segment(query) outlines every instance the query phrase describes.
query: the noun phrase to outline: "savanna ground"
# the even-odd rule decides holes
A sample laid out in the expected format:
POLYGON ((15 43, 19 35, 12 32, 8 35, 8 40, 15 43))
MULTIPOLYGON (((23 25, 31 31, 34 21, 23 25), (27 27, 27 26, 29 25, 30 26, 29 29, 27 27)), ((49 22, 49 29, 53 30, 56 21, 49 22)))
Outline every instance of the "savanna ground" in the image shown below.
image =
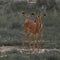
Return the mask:
MULTIPOLYGON (((38 11, 34 8, 30 8, 32 7, 28 8, 28 6, 25 1, 25 3, 16 4, 18 3, 10 2, 4 2, 6 1, 0 3, 0 46, 19 46, 20 49, 22 41, 23 33, 23 26, 25 19, 22 14, 22 11, 27 11, 31 13, 31 12, 35 12, 38 11)), ((47 16, 42 19, 44 20, 42 20, 44 24, 44 30, 45 42, 44 40, 42 48, 48 49, 46 48, 53 49, 55 48, 60 49, 60 12, 58 9, 55 13, 53 8, 51 11, 50 9, 47 13, 47 16)), ((37 54, 38 53, 32 54, 22 54, 14 48, 13 50, 5 52, 0 52, 0 60, 18 60, 16 59, 21 60, 19 59, 24 60, 24 59, 27 60, 60 60, 60 51, 51 51, 47 52, 47 51, 43 53, 37 54)), ((27 46, 27 42, 25 45, 27 46)))

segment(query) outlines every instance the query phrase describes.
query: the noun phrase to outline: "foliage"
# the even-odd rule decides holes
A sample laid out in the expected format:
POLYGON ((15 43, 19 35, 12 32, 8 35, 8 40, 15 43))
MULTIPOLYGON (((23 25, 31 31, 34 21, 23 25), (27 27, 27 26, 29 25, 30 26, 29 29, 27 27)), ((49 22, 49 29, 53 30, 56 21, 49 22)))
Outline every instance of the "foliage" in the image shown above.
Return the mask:
MULTIPOLYGON (((16 2, 8 1, 8 3, 7 1, 4 5, 2 1, 0 4, 0 9, 1 7, 0 12, 0 45, 21 45, 23 34, 23 26, 25 19, 22 14, 22 11, 24 11, 28 13, 32 13, 33 12, 37 14, 39 13, 39 9, 41 9, 35 6, 37 5, 33 4, 31 5, 26 2, 16 2), (32 6, 34 7, 31 7, 32 6)), ((46 18, 45 16, 42 21, 43 21, 44 25, 44 30, 45 42, 43 42, 43 47, 48 48, 60 48, 60 27, 59 29, 60 25, 60 11, 56 10, 56 14, 54 11, 55 10, 49 10, 51 11, 47 11, 46 15, 47 14, 46 18), (48 44, 47 42, 48 40, 48 44)), ((40 37, 39 40, 41 40, 40 37)))
POLYGON ((13 51, 9 52, 6 52, 0 53, 0 59, 3 60, 18 60, 16 59, 20 60, 24 60, 22 59, 27 60, 60 60, 60 52, 56 51, 52 51, 43 53, 39 53, 29 54, 22 54, 18 51, 13 52, 13 51))

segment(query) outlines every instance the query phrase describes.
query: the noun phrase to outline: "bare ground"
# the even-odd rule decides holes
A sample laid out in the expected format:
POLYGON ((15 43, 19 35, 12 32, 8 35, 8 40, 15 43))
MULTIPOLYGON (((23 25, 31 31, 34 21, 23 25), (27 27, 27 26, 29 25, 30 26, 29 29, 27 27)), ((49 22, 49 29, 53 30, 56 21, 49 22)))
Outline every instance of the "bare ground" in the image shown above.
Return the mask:
POLYGON ((26 52, 29 53, 43 53, 47 51, 47 52, 52 51, 59 51, 60 53, 60 49, 33 49, 35 50, 31 49, 22 49, 21 47, 17 46, 0 46, 0 52, 5 52, 15 50, 20 52, 21 53, 25 52, 26 54, 26 52))

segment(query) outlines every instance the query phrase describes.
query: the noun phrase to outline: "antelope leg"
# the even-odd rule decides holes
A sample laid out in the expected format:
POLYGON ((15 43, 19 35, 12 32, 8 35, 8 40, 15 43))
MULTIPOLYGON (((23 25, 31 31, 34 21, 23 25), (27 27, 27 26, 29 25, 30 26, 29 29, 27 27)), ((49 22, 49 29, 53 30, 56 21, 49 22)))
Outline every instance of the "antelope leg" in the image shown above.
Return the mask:
POLYGON ((32 38, 32 32, 28 37, 29 45, 28 43, 29 48, 31 48, 31 44, 32 38))
POLYGON ((22 48, 24 48, 24 42, 26 35, 25 31, 24 34, 22 42, 22 48))

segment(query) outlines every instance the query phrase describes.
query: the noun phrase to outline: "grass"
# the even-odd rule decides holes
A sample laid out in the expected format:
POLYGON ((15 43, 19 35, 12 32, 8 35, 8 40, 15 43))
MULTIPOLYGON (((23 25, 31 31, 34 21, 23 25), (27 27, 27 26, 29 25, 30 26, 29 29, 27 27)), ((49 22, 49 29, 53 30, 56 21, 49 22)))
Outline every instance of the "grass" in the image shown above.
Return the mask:
POLYGON ((16 51, 6 52, 1 53, 0 51, 0 59, 3 60, 18 60, 16 59, 21 60, 19 59, 24 60, 22 59, 27 60, 60 60, 60 52, 56 51, 52 51, 43 53, 37 54, 39 53, 31 54, 22 54, 18 51, 14 50, 16 51))
MULTIPOLYGON (((0 6, 3 8, 1 8, 2 12, 5 12, 1 15, 0 16, 0 45, 21 45, 22 41, 23 33, 23 25, 25 20, 23 19, 26 19, 22 16, 21 12, 22 14, 22 11, 31 12, 29 13, 33 12, 37 13, 37 7, 35 10, 35 6, 34 4, 32 8, 27 6, 30 6, 25 2, 26 3, 22 2, 19 2, 19 4, 17 3, 13 3, 12 5, 12 2, 10 6, 9 4, 7 7, 6 6, 4 10, 3 7, 5 5, 0 6)), ((50 10, 52 11, 48 11, 47 14, 47 15, 44 19, 43 17, 44 29, 45 41, 49 41, 49 45, 47 42, 43 43, 43 47, 48 48, 60 48, 60 11, 57 11, 57 15, 54 14, 54 11, 50 10)))
MULTIPOLYGON (((0 46, 4 46, 2 45, 9 46, 17 46, 15 45, 21 46, 23 35, 23 26, 25 19, 22 14, 22 10, 23 11, 31 13, 33 12, 37 13, 38 9, 39 10, 34 4, 31 8, 31 5, 29 8, 29 5, 25 2, 26 3, 22 2, 18 2, 20 3, 14 2, 16 3, 12 2, 8 2, 7 4, 1 4, 0 7, 0 46), (8 4, 11 3, 10 5, 8 4)), ((55 15, 54 11, 50 10, 52 11, 48 11, 47 14, 47 16, 42 20, 44 24, 44 30, 45 42, 41 43, 44 45, 41 47, 46 48, 52 48, 50 49, 54 48, 58 48, 59 50, 60 46, 60 11, 57 11, 57 15, 55 15)), ((47 51, 43 53, 37 54, 38 53, 32 54, 21 54, 19 51, 15 50, 11 50, 13 51, 2 52, 4 53, 0 52, 0 60, 60 60, 60 52, 56 51, 52 51, 48 52, 47 51)), ((26 44, 27 46, 27 43, 26 44)))

